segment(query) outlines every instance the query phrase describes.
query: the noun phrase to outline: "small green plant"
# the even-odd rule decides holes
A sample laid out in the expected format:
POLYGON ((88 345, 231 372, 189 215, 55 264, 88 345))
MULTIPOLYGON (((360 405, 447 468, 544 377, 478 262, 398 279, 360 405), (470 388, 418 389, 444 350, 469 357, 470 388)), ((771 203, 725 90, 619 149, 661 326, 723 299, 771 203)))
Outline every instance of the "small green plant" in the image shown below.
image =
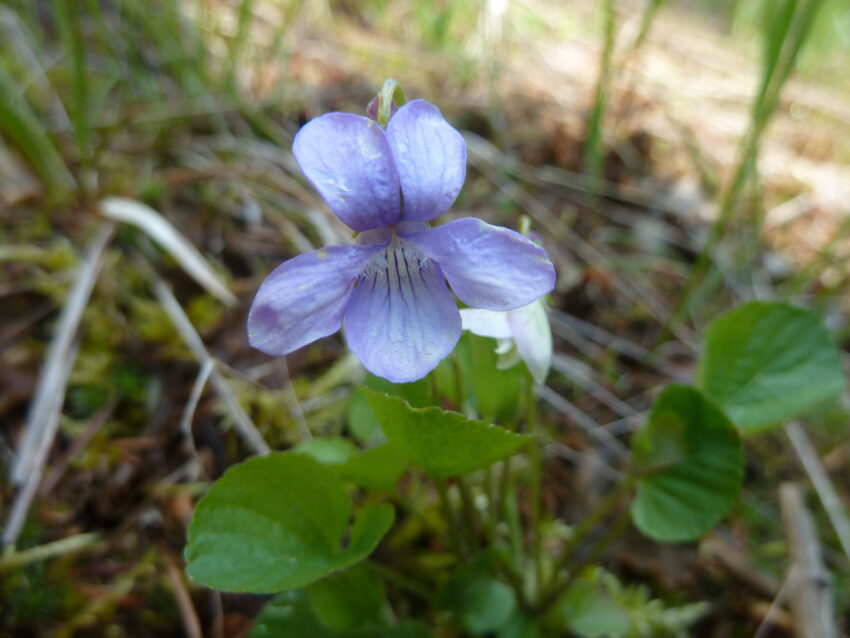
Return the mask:
MULTIPOLYGON (((403 212, 398 212, 398 181, 383 191, 381 179, 393 168, 383 151, 384 129, 367 117, 339 114, 307 124, 295 143, 297 159, 333 209, 367 240, 301 255, 277 268, 259 291, 248 323, 253 344, 271 353, 285 353, 338 328, 344 319, 353 351, 375 375, 354 392, 349 421, 352 438, 315 438, 282 453, 253 458, 230 469, 197 504, 185 553, 188 574, 198 583, 229 592, 278 593, 258 620, 253 635, 428 636, 431 627, 445 625, 469 635, 546 636, 569 629, 582 636, 678 636, 706 610, 702 604, 668 608, 639 587, 625 587, 595 564, 602 550, 626 530, 629 522, 659 544, 693 541, 717 525, 738 499, 745 462, 741 439, 781 423, 841 393, 844 379, 835 345, 815 314, 781 302, 748 302, 710 324, 693 385, 671 385, 658 394, 643 427, 632 438, 630 459, 620 480, 564 537, 549 532, 565 525, 541 506, 541 447, 547 440, 538 423, 534 379, 519 356, 505 363, 480 336, 459 338, 460 319, 453 304, 437 316, 426 305, 441 307, 442 272, 462 300, 506 315, 503 323, 488 314, 489 328, 500 341, 534 342, 533 332, 548 332, 547 322, 533 321, 521 331, 499 330, 526 316, 509 314, 548 291, 546 256, 520 235, 463 219, 430 230, 423 222, 446 209, 460 188, 447 164, 461 156, 437 111, 425 103, 393 104, 394 84, 388 84, 374 111, 379 122, 386 122, 404 196, 403 212), (433 552, 381 561, 380 554, 393 552, 395 533, 422 524, 447 543, 437 555, 446 569, 442 575, 415 567, 433 552), (427 603, 430 611, 401 619, 385 597, 384 581, 396 583, 427 603), (369 219, 357 197, 383 196, 373 207, 384 217, 369 219), (422 485, 431 485, 439 500, 439 513, 428 513, 422 485), (400 213, 417 222, 413 234, 394 226, 400 213), (443 267, 434 277, 418 250, 443 267), (468 223, 475 224, 474 236, 457 245, 468 223), (441 151, 411 158, 404 154, 434 147, 441 151), (350 163, 356 153, 367 153, 367 161, 350 163), (505 246, 511 254, 494 257, 505 246), (375 170, 359 172, 371 161, 375 170)), ((546 376, 529 355, 538 381, 546 376)))

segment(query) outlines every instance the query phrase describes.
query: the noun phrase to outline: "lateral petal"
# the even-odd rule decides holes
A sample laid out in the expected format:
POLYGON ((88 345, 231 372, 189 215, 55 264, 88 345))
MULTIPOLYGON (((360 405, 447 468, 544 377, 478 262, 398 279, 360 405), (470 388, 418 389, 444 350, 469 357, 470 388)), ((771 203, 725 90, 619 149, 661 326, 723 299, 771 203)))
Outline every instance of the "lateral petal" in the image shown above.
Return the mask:
POLYGON ((439 264, 453 290, 463 302, 472 307, 494 310, 509 310, 526 305, 553 289, 555 281, 555 270, 544 250, 519 233, 489 224, 474 218, 464 218, 404 237, 405 241, 439 264))
POLYGON ((352 282, 371 258, 385 248, 381 245, 346 245, 329 247, 300 255, 283 263, 264 280, 255 297, 248 316, 248 338, 252 346, 271 355, 287 354, 320 338, 336 332, 341 326, 344 311, 352 292, 352 282))

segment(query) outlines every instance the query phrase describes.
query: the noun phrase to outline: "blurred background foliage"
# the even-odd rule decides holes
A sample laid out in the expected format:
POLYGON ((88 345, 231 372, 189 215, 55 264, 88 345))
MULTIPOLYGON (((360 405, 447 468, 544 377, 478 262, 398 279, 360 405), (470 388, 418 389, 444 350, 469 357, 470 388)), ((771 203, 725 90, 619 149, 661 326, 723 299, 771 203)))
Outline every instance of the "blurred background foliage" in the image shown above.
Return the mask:
MULTIPOLYGON (((331 109, 361 112, 387 76, 397 78, 408 96, 434 101, 467 137, 470 169, 466 185, 452 215, 472 214, 513 227, 522 213, 530 216, 559 270, 552 317, 558 355, 549 388, 617 435, 628 435, 658 385, 688 375, 699 330, 719 312, 744 299, 784 297, 818 308, 842 344, 846 341, 850 190, 850 5, 844 0, 589 0, 562 2, 539 0, 3 0, 0 4, 0 402, 0 460, 10 469, 25 429, 27 410, 58 321, 93 237, 109 222, 100 201, 118 195, 148 204, 201 252, 209 270, 239 298, 231 306, 186 275, 185 256, 151 240, 143 228, 121 223, 108 245, 74 348, 56 439, 17 546, 25 550, 70 537, 80 541, 24 564, 0 558, 0 625, 6 635, 246 636, 261 601, 199 590, 182 578, 179 557, 194 498, 228 466, 250 453, 238 425, 247 417, 274 450, 289 447, 308 435, 345 433, 351 384, 363 375, 336 336, 275 362, 249 349, 243 332, 247 307, 260 281, 280 261, 317 246, 345 241, 349 234, 302 179, 289 150, 293 133, 308 119, 331 109), (203 363, 157 284, 166 281, 243 413, 219 391, 192 395, 203 363)), ((750 636, 764 617, 764 599, 736 581, 711 552, 661 550, 635 542, 611 569, 654 597, 711 604, 697 635, 750 636)), ((751 444, 748 492, 720 542, 776 581, 786 560, 773 492, 778 480, 800 475, 784 439, 777 435, 751 444)), ((600 490, 593 466, 560 458, 553 449, 545 494, 551 511, 570 520, 600 490)), ((822 426, 816 442, 828 469, 846 477, 850 456, 845 408, 837 406, 811 417, 822 426)), ((541 415, 554 439, 592 455, 600 453, 555 401, 541 415)), ((395 539, 397 552, 419 543, 438 553, 437 530, 408 521, 395 539)), ((847 625, 847 569, 834 583, 847 625)), ((17 489, 9 480, 0 485, 7 520, 17 489)), ((780 621, 770 635, 791 635, 780 621)))

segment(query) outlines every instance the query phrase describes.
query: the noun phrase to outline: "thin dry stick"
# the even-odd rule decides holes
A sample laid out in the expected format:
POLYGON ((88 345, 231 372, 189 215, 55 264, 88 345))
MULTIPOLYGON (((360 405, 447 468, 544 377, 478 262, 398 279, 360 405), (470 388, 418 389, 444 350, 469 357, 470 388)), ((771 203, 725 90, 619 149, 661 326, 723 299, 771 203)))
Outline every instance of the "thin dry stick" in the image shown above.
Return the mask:
POLYGON ((796 578, 798 578, 796 566, 792 566, 787 576, 772 601, 766 613, 752 638, 764 638, 773 627, 773 619, 777 615, 788 596, 796 578))
POLYGON ((534 388, 537 395, 556 409, 562 412, 581 426, 586 432, 609 450, 619 457, 625 457, 628 453, 628 448, 604 429, 598 427, 593 419, 562 396, 547 386, 538 383, 534 388))
POLYGON ((80 551, 95 544, 100 538, 99 533, 83 533, 34 547, 23 551, 6 553, 0 560, 0 573, 18 569, 24 566, 58 556, 62 556, 80 551))
POLYGON ((170 554, 166 552, 164 554, 164 561, 167 575, 177 603, 185 633, 188 638, 203 638, 202 628, 191 598, 176 560, 170 554))
POLYGON ((275 359, 275 368, 283 379, 283 385, 282 389, 288 405, 290 413, 296 422, 301 436, 303 440, 311 440, 313 436, 305 417, 304 413, 290 378, 286 357, 279 357, 275 359))
POLYGON ((185 271, 225 305, 232 306, 236 304, 237 300, 217 274, 191 242, 182 235, 161 215, 153 209, 139 202, 123 198, 109 197, 101 201, 99 209, 102 215, 110 219, 134 225, 142 230, 172 255, 185 271))
POLYGON ((102 257, 115 228, 114 223, 105 223, 89 246, 84 262, 75 278, 75 283, 62 310, 54 337, 48 350, 29 411, 24 438, 19 448, 17 461, 11 471, 11 481, 16 484, 22 484, 33 472, 39 447, 52 442, 58 420, 58 413, 64 399, 64 390, 70 370, 68 362, 83 312, 87 304, 102 264, 102 257))
POLYGON ((12 481, 21 486, 11 507, 3 535, 3 543, 7 545, 16 543, 43 473, 44 465, 57 431, 67 383, 76 358, 78 344, 76 338, 81 318, 89 299, 101 267, 105 250, 114 231, 114 224, 108 223, 103 225, 89 247, 73 288, 62 311, 54 339, 51 343, 37 386, 28 416, 25 432, 11 475, 12 481))
POLYGON ((797 421, 786 424, 786 432, 796 453, 809 477, 835 531, 846 555, 850 560, 850 522, 843 504, 830 480, 803 427, 797 421))
POLYGON ((837 634, 833 616, 830 585, 830 576, 823 563, 814 521, 804 502, 802 492, 798 484, 790 482, 780 484, 780 499, 783 519, 790 546, 791 559, 797 576, 792 583, 790 601, 797 638, 836 638, 837 634))
POLYGON ((620 417, 629 417, 637 415, 638 411, 614 395, 599 383, 593 379, 593 373, 592 369, 575 359, 566 355, 556 353, 553 357, 552 364, 553 369, 562 374, 586 392, 595 397, 598 401, 607 406, 620 417))
POLYGON ((109 421, 118 402, 114 399, 94 415, 85 431, 76 437, 73 442, 57 463, 53 464, 49 472, 44 476, 38 491, 39 496, 49 495, 65 474, 72 460, 77 458, 98 432, 109 421))
POLYGON ((191 472, 196 476, 204 471, 197 452, 192 431, 192 421, 200 399, 209 378, 215 368, 213 360, 210 358, 203 363, 193 386, 181 417, 180 428, 186 442, 187 447, 191 454, 191 472))
MULTIPOLYGON (((158 276, 154 281, 154 291, 157 298, 186 344, 196 357, 201 366, 215 361, 207 351, 201 339, 190 320, 170 289, 158 276)), ((224 400, 225 404, 233 419, 237 432, 250 447, 259 455, 266 455, 270 453, 270 449, 255 426, 242 407, 230 386, 217 369, 213 368, 210 374, 210 380, 216 393, 224 400)))
POLYGON ((567 328, 588 338, 604 347, 609 348, 643 362, 650 354, 648 349, 591 323, 554 308, 549 311, 553 327, 567 328))
POLYGON ((565 459, 576 463, 584 461, 588 461, 596 466, 599 471, 612 481, 618 481, 623 478, 624 473, 614 468, 603 460, 596 456, 579 451, 558 441, 544 439, 544 450, 565 459))

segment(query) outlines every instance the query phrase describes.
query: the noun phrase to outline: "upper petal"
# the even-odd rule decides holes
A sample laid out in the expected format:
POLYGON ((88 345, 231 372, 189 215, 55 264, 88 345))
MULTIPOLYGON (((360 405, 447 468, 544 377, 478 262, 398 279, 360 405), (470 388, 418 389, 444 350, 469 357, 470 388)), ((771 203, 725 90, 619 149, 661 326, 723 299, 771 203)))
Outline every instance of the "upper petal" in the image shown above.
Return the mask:
POLYGON ((533 377, 539 384, 544 382, 551 366, 552 352, 552 336, 544 300, 539 299, 531 304, 507 313, 508 322, 518 351, 533 377))
POLYGON ((400 249, 387 251, 387 258, 381 266, 360 279, 355 287, 345 315, 345 328, 349 346, 369 371, 397 383, 409 382, 422 378, 452 351, 460 336, 461 322, 459 313, 438 266, 432 261, 423 262, 414 255, 400 249))
POLYGON ((471 332, 479 336, 501 339, 507 339, 511 338, 511 330, 509 325, 507 312, 482 309, 472 309, 468 308, 460 310, 462 322, 462 328, 471 332))
POLYGON ((286 354, 340 329, 345 308, 351 295, 353 280, 372 257, 384 248, 380 245, 347 245, 329 247, 300 255, 283 263, 266 278, 258 290, 249 313, 248 322, 249 341, 252 346, 272 355, 286 354))
POLYGON ((494 310, 509 310, 528 304, 553 289, 555 281, 555 270, 544 250, 520 234, 504 228, 493 226, 475 218, 464 218, 405 237, 404 240, 438 263, 452 288, 461 300, 469 306, 494 310))
POLYGON ((339 218, 357 232, 394 224, 400 219, 400 192, 399 179, 386 134, 379 124, 365 117, 348 113, 328 113, 312 120, 300 129, 293 142, 293 153, 304 174, 339 218))
POLYGON ((436 106, 420 99, 407 103, 388 121, 387 134, 397 169, 403 195, 403 209, 401 219, 407 221, 427 221, 440 215, 452 205, 464 183, 466 170, 466 145, 460 133, 450 126, 436 106))

